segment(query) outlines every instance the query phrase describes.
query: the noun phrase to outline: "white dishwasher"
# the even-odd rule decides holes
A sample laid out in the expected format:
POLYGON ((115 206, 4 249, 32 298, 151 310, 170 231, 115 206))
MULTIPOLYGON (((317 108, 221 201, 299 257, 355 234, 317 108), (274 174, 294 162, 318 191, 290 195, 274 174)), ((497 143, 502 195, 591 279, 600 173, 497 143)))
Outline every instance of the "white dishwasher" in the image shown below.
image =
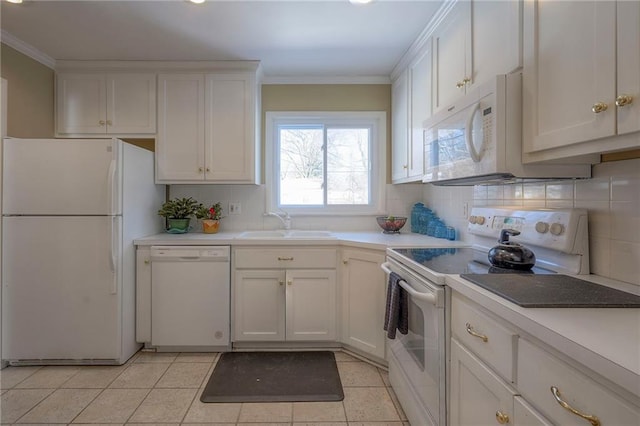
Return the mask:
POLYGON ((159 350, 206 351, 221 351, 230 350, 230 246, 152 246, 150 254, 152 264, 151 313, 151 345, 159 350))

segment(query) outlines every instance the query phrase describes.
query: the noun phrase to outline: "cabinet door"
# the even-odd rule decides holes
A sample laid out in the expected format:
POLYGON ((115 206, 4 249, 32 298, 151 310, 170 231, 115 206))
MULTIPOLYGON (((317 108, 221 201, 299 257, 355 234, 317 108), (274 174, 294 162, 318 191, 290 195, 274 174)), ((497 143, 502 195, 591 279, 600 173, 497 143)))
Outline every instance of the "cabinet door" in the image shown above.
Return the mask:
POLYGON ((618 1, 617 6, 617 38, 618 42, 617 73, 617 97, 624 95, 633 97, 632 103, 617 108, 618 120, 618 134, 622 134, 640 131, 640 1, 618 1))
POLYGON ((59 73, 56 78, 57 82, 56 93, 57 133, 62 134, 106 134, 106 76, 102 74, 89 74, 59 73))
POLYGON ((451 425, 486 425, 497 424, 497 416, 503 416, 503 424, 508 423, 513 419, 513 398, 516 393, 478 359, 467 350, 455 339, 451 339, 451 386, 450 391, 451 399, 450 403, 451 425))
POLYGON ((152 298, 151 291, 151 282, 152 278, 151 274, 150 251, 149 247, 139 247, 136 251, 136 342, 143 343, 151 342, 151 302, 152 298))
POLYGON ((342 284, 343 304, 342 342, 367 353, 383 359, 385 355, 385 333, 383 329, 386 295, 385 275, 380 266, 385 260, 384 253, 377 253, 360 250, 345 250, 343 254, 342 284))
POLYGON ((392 181, 395 182, 401 181, 407 177, 408 173, 408 116, 409 112, 408 71, 404 70, 392 84, 392 181))
POLYGON ((433 33, 433 41, 434 65, 433 70, 434 88, 433 107, 434 111, 447 107, 457 98, 464 94, 465 86, 472 82, 471 67, 472 63, 470 10, 472 2, 466 1, 456 3, 433 33))
POLYGON ((288 270, 286 274, 286 339, 294 341, 336 341, 336 270, 288 270))
POLYGON ((205 80, 203 74, 161 74, 158 78, 158 132, 156 144, 156 182, 189 181, 202 181, 204 177, 204 121, 205 117, 204 88, 205 80))
POLYGON ((523 82, 524 152, 532 152, 569 145, 579 142, 610 136, 615 133, 616 113, 613 98, 615 92, 616 52, 615 16, 616 2, 567 2, 533 1, 525 3, 524 16, 524 62, 523 82), (607 109, 595 114, 591 108, 603 109, 605 104, 607 109))
POLYGON ((107 129, 108 133, 125 134, 156 134, 156 79, 155 74, 112 74, 107 76, 107 107, 106 111, 107 123, 107 129))
POLYGON ((233 317, 234 341, 285 341, 285 288, 285 272, 280 270, 236 270, 234 278, 233 305, 234 309, 233 317))
POLYGON ((206 116, 205 145, 206 169, 205 180, 213 182, 218 181, 230 183, 256 183, 256 134, 255 130, 256 102, 256 84, 254 75, 247 73, 236 73, 234 74, 215 74, 207 75, 206 82, 206 116))
POLYGON ((514 399, 514 416, 515 418, 513 423, 518 426, 552 426, 553 424, 546 419, 532 407, 520 396, 516 396, 514 399))
POLYGON ((408 178, 421 178, 424 173, 424 139, 423 122, 431 116, 432 80, 432 52, 431 39, 426 44, 425 48, 411 65, 409 69, 410 75, 410 128, 408 162, 408 178))
POLYGON ((471 87, 494 79, 496 75, 509 73, 521 67, 522 63, 521 45, 522 37, 521 19, 522 9, 522 0, 512 0, 508 1, 471 1, 472 13, 472 83, 467 86, 467 90, 471 87))

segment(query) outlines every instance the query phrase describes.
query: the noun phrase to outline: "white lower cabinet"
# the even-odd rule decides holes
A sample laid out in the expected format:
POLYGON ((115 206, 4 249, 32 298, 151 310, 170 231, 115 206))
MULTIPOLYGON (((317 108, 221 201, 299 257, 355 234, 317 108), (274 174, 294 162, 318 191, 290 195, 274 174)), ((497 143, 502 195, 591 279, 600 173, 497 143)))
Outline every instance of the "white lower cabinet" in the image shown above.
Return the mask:
POLYGON ((555 424, 589 424, 589 420, 598 419, 601 425, 640 425, 640 410, 615 395, 598 382, 543 349, 524 339, 520 339, 518 351, 518 389, 523 397, 536 407, 555 424), (567 407, 562 407, 565 402, 567 407))
POLYGON ((452 298, 452 324, 450 386, 450 417, 452 425, 474 425, 509 424, 533 426, 548 425, 610 425, 623 426, 640 425, 640 408, 617 394, 610 386, 597 381, 597 376, 573 360, 561 358, 545 348, 544 343, 523 336, 527 331, 520 331, 509 322, 488 312, 478 304, 454 292, 452 298), (509 372, 513 364, 517 365, 511 385, 505 379, 505 372, 509 372), (505 369, 505 363, 512 358, 513 362, 505 369), (509 336, 517 338, 511 345, 509 336))
POLYGON ((498 376, 456 340, 452 338, 451 345, 451 379, 450 416, 452 425, 480 425, 503 424, 511 423, 514 416, 513 398, 516 394, 515 390, 509 386, 498 376))
POLYGON ((299 341, 335 341, 337 337, 337 300, 336 249, 281 248, 273 249, 237 248, 234 253, 234 275, 232 296, 234 341, 266 342, 299 341))
POLYGON ((347 249, 342 252, 341 280, 342 296, 342 343, 371 355, 385 359, 385 333, 383 329, 386 295, 386 285, 385 274, 379 266, 385 261, 385 254, 381 251, 354 249, 347 249))

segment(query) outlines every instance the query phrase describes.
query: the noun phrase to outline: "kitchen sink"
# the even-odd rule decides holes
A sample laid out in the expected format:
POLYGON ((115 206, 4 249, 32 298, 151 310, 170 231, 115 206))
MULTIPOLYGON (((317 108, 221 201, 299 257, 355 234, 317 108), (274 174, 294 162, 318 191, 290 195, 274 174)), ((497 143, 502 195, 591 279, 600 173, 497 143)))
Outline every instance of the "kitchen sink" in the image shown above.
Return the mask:
POLYGON ((260 230, 256 231, 245 231, 236 238, 247 239, 331 239, 336 238, 330 231, 318 230, 260 230))

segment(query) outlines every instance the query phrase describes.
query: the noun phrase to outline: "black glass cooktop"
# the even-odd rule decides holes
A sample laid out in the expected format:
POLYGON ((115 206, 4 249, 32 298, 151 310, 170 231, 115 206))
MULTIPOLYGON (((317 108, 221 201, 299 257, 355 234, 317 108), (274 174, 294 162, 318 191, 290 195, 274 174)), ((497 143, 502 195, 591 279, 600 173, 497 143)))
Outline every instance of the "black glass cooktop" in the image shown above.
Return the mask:
POLYGON ((491 266, 486 255, 471 248, 395 248, 391 250, 418 264, 435 272, 445 274, 531 274, 554 274, 554 272, 546 269, 535 267, 527 271, 508 269, 491 266))
POLYGON ((531 275, 527 276, 515 275, 490 276, 485 274, 463 274, 462 277, 518 305, 527 308, 640 308, 640 296, 635 295, 574 277, 559 274, 553 275, 531 275))

